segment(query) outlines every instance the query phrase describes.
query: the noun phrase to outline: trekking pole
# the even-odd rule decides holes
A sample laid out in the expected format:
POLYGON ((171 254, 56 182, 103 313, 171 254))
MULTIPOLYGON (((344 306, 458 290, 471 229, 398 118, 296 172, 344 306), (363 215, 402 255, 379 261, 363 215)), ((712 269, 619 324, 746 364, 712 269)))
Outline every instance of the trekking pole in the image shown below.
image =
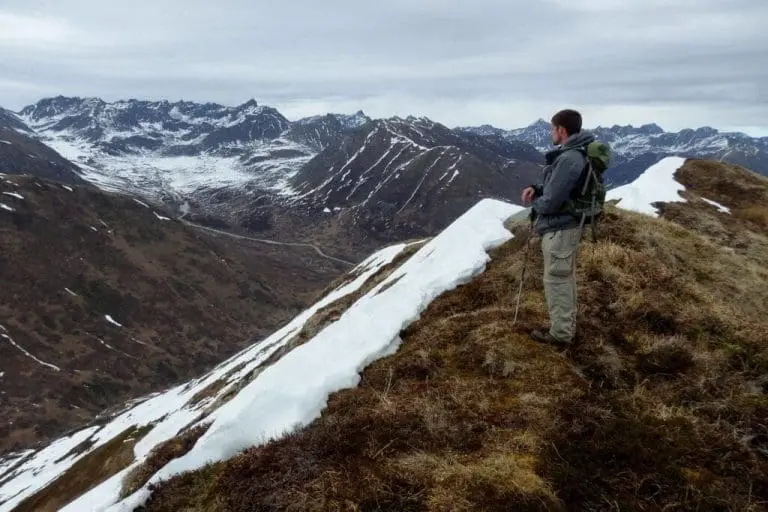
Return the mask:
POLYGON ((526 247, 524 251, 524 255, 523 268, 522 268, 519 286, 514 317, 512 326, 516 325, 520 306, 522 291, 527 267, 529 258, 530 246, 530 242, 532 238, 534 230, 535 223, 531 221, 530 229, 525 243, 526 247))
MULTIPOLYGON (((588 172, 584 187, 582 191, 582 196, 584 196, 589 188, 590 183, 594 181, 597 186, 597 179, 594 175, 594 171, 591 165, 588 162, 588 172)), ((592 226, 593 243, 597 241, 596 234, 594 212, 596 205, 596 197, 594 193, 592 195, 591 213, 590 217, 592 226)), ((583 211, 579 228, 579 238, 582 239, 584 227, 586 221, 587 213, 583 211)))

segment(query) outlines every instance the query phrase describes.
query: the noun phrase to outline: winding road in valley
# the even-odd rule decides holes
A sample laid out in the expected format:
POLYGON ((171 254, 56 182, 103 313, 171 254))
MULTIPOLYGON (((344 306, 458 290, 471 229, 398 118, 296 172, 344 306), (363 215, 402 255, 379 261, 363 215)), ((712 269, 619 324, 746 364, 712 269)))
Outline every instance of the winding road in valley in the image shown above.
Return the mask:
POLYGON ((181 219, 180 220, 185 224, 191 227, 220 235, 238 239, 246 240, 271 245, 310 248, 323 258, 350 266, 354 266, 358 264, 349 261, 331 256, 326 253, 320 248, 313 244, 307 243, 301 243, 281 242, 273 240, 263 239, 246 236, 228 232, 204 226, 181 219))

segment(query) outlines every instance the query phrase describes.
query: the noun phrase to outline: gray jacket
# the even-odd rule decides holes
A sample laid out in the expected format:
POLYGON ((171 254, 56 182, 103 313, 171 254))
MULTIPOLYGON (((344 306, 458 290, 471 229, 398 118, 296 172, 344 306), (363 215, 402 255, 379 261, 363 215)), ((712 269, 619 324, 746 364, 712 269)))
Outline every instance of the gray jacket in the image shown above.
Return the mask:
POLYGON ((540 234, 579 227, 581 219, 561 210, 576 188, 586 168, 587 163, 584 154, 577 149, 592 142, 596 139, 590 132, 582 131, 569 137, 564 144, 546 154, 546 161, 548 165, 544 168, 541 181, 534 188, 536 192, 532 207, 536 220, 535 231, 540 234))

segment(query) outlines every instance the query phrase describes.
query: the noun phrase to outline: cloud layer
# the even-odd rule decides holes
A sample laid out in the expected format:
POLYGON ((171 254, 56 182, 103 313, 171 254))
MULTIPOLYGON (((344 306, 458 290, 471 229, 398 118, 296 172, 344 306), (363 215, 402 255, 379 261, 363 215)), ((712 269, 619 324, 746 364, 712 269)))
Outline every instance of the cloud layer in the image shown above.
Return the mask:
POLYGON ((673 3, 660 0, 548 0, 526 1, 500 0, 392 0, 374 3, 359 0, 221 1, 140 0, 119 3, 91 0, 5 0, 0 7, 0 105, 15 109, 43 97, 57 94, 119 98, 183 99, 238 104, 252 97, 282 109, 290 117, 333 111, 365 110, 372 116, 423 114, 450 125, 490 123, 509 128, 522 125, 566 105, 582 109, 589 125, 658 122, 669 129, 707 124, 722 128, 752 128, 752 132, 768 131, 768 32, 764 28, 768 7, 764 0, 683 0, 673 3))

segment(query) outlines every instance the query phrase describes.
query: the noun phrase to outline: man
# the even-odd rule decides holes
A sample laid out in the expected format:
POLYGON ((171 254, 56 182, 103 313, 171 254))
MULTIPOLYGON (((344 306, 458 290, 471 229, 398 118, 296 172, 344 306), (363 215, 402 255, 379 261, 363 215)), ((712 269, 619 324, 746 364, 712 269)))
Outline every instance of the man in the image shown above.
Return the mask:
POLYGON ((592 134, 582 131, 582 117, 576 110, 563 110, 554 115, 551 121, 552 142, 559 147, 546 154, 546 163, 540 183, 525 189, 522 194, 523 204, 531 204, 535 220, 534 231, 542 237, 542 249, 544 261, 544 286, 551 326, 549 330, 543 329, 533 331, 530 335, 533 340, 566 348, 570 346, 575 336, 577 300, 575 271, 577 254, 582 235, 581 218, 568 211, 567 206, 569 201, 583 185, 586 178, 587 162, 583 148, 596 139, 592 134))

